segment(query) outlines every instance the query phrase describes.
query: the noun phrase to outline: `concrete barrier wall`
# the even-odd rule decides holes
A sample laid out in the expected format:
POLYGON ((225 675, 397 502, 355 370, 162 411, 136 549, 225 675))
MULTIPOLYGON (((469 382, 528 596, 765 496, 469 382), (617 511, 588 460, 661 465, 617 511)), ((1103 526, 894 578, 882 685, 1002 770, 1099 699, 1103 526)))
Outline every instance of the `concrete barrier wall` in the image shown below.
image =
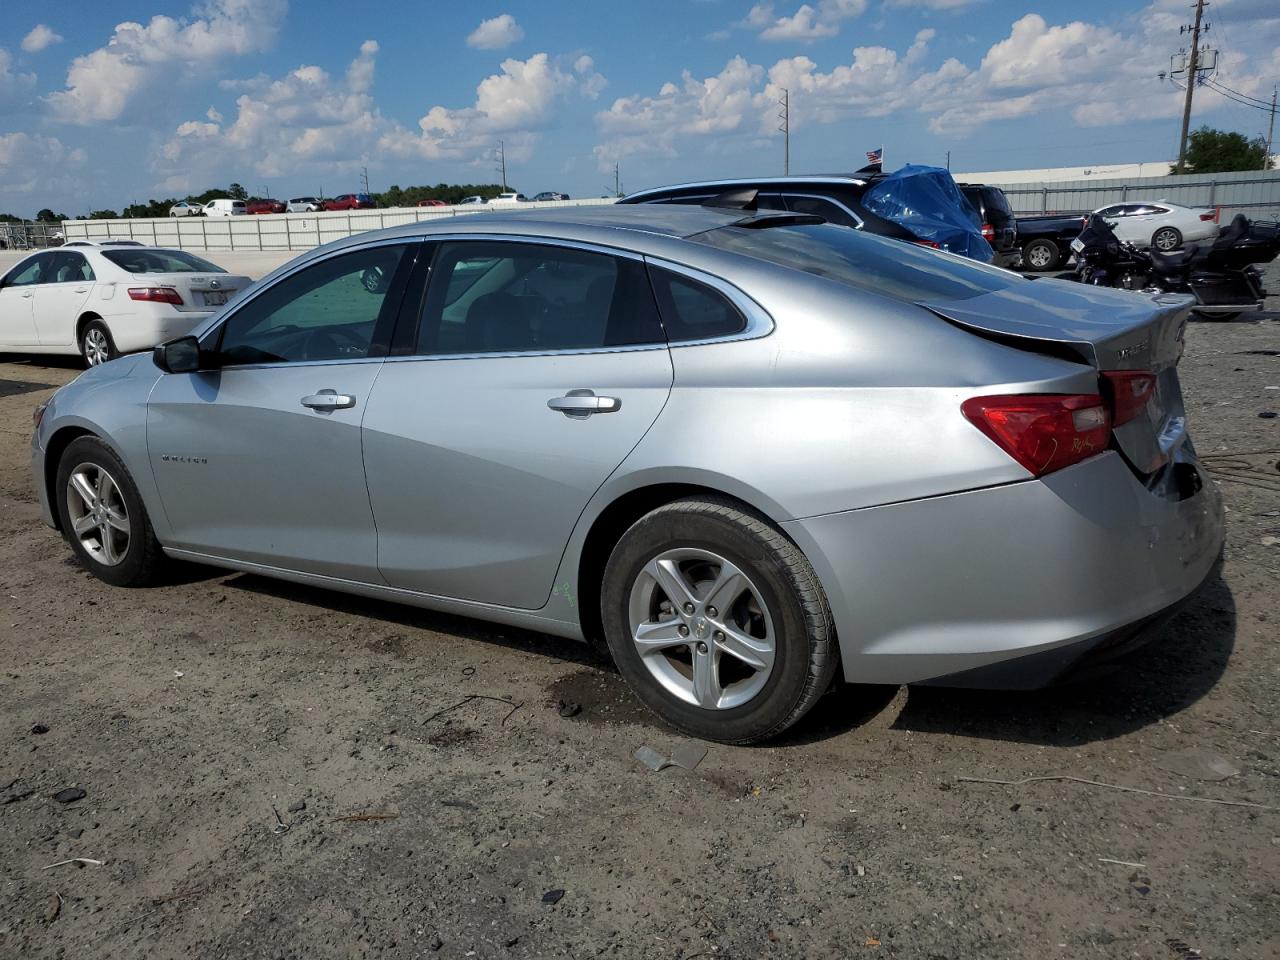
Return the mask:
MULTIPOLYGON (((62 227, 66 240, 134 239, 149 245, 209 251, 300 251, 366 231, 405 224, 516 208, 512 206, 468 205, 464 206, 394 208, 298 214, 259 215, 228 217, 175 217, 171 218, 63 221, 62 227)), ((518 210, 612 204, 614 200, 607 198, 521 203, 518 210)))

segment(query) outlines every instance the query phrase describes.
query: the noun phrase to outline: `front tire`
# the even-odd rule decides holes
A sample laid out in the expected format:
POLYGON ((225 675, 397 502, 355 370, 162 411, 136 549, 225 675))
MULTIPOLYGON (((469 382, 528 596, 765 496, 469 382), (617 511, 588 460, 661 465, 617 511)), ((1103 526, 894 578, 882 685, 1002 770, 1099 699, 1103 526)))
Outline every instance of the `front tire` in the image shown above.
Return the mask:
POLYGON ((1023 250, 1023 260, 1032 271, 1047 271, 1055 269, 1061 261, 1061 254, 1057 245, 1049 240, 1039 239, 1027 244, 1023 250))
POLYGON ((119 356, 109 329, 101 320, 95 319, 86 324, 80 333, 80 351, 86 367, 97 366, 119 356))
POLYGON ((1151 246, 1162 252, 1167 252, 1178 249, 1182 243, 1182 236, 1176 228, 1170 227, 1161 227, 1152 235, 1151 246))
POLYGON ((794 544, 766 520, 731 500, 710 497, 683 499, 653 510, 630 527, 615 546, 605 569, 601 604, 607 642, 619 670, 648 708, 664 721, 687 734, 714 741, 743 744, 774 737, 798 721, 831 685, 839 660, 831 615, 815 572, 794 544))
POLYGON ((55 487, 56 502, 62 531, 80 564, 101 580, 116 586, 141 586, 152 580, 158 567, 162 553, 134 481, 125 465, 103 441, 94 436, 84 436, 71 441, 58 464, 55 487))

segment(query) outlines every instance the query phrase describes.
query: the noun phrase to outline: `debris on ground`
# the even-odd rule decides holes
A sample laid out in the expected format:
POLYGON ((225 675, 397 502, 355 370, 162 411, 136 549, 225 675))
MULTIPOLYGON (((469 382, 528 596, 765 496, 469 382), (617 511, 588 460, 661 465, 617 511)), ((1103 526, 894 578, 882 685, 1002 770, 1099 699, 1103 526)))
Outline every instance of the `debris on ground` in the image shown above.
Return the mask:
POLYGON ((76 857, 59 861, 45 866, 42 869, 46 870, 65 865, 72 864, 101 866, 105 864, 105 861, 83 857, 76 857))
POLYGON ((557 888, 546 891, 542 897, 542 903, 553 905, 559 902, 565 896, 566 890, 557 888))
POLYGON ((43 918, 44 922, 47 924, 53 923, 58 917, 60 913, 63 901, 61 895, 55 893, 48 902, 43 918))
POLYGON ((398 812, 379 812, 371 813, 354 814, 331 819, 331 822, 355 822, 386 821, 398 819, 400 815, 398 812))
POLYGON ((61 804, 68 804, 83 799, 86 795, 86 791, 80 788, 71 787, 60 790, 52 795, 52 799, 61 804))
POLYGON ((696 741, 688 741, 676 747, 672 752, 670 757, 665 756, 649 746, 642 746, 636 750, 633 756, 649 769, 656 772, 671 766, 678 766, 688 770, 694 770, 706 756, 708 751, 706 746, 696 741))
POLYGON ((40 723, 36 723, 32 727, 30 732, 35 735, 42 735, 49 732, 49 728, 47 725, 40 723))
POLYGON ((297 813, 305 811, 307 807, 305 800, 298 800, 288 805, 287 812, 293 813, 297 813))
POLYGON ((1206 781, 1220 781, 1239 774, 1241 770, 1236 767, 1224 756, 1207 750, 1190 749, 1166 754, 1156 761, 1156 765, 1166 770, 1188 778, 1206 781))
POLYGON ((560 717, 567 718, 573 717, 581 713, 582 708, 580 704, 571 700, 560 699, 556 701, 557 712, 560 717))

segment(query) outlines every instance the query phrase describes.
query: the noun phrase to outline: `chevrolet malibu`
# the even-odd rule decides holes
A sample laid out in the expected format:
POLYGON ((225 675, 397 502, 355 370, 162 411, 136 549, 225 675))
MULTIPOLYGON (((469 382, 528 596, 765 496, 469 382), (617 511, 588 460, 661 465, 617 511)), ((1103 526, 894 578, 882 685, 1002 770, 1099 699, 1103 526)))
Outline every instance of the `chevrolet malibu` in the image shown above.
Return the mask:
POLYGON ((125 353, 146 349, 202 326, 214 312, 252 282, 248 277, 230 275, 221 267, 185 251, 146 247, 133 241, 106 241, 96 242, 74 241, 60 249, 36 253, 15 264, 0 280, 0 350, 44 354, 79 354, 90 367, 125 353))
POLYGON ((1177 370, 1188 301, 1028 278, 790 213, 644 205, 499 213, 367 233, 316 250, 280 268, 192 335, 90 370, 37 410, 32 469, 44 515, 87 569, 115 586, 145 585, 173 557, 589 640, 601 638, 638 697, 671 726, 703 738, 745 744, 785 731, 837 682, 1038 687, 1085 660, 1132 646, 1212 573, 1224 534, 1220 503, 1187 434, 1177 370))

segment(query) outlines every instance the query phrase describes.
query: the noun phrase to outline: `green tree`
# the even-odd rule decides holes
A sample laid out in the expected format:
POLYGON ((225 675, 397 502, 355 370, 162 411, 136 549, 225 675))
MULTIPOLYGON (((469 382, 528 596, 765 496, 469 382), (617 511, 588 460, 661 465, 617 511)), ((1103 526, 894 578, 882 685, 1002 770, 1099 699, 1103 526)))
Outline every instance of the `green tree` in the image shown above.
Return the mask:
POLYGON ((244 187, 239 184, 232 182, 226 191, 231 199, 245 200, 248 199, 248 194, 244 187))
POLYGON ((1271 169, 1272 163, 1268 156, 1266 142, 1261 136, 1250 140, 1243 134, 1214 129, 1203 125, 1189 135, 1186 159, 1187 171, 1195 174, 1262 170, 1271 169))
POLYGON ((46 223, 55 223, 67 219, 66 214, 59 214, 48 208, 43 208, 36 214, 36 221, 46 223))
POLYGON ((120 217, 116 211, 108 209, 103 209, 90 212, 87 218, 93 220, 100 219, 116 219, 120 217))

